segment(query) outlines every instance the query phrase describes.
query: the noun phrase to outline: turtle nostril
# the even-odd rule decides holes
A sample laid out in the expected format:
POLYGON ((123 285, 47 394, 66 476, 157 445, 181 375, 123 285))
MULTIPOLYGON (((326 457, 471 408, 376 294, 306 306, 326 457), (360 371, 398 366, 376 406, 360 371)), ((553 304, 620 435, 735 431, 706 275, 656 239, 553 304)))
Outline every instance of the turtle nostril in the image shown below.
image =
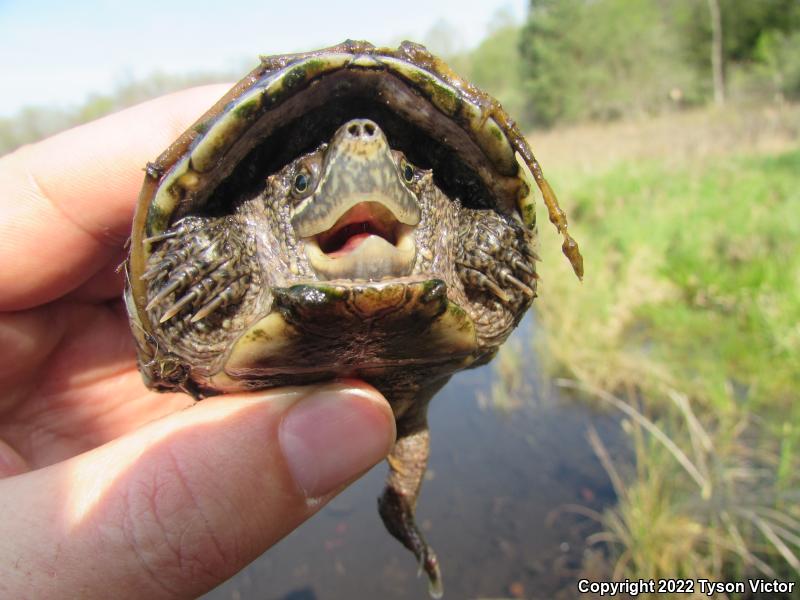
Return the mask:
POLYGON ((346 125, 346 135, 352 138, 364 140, 369 140, 378 136, 379 128, 373 121, 365 119, 355 119, 346 125))

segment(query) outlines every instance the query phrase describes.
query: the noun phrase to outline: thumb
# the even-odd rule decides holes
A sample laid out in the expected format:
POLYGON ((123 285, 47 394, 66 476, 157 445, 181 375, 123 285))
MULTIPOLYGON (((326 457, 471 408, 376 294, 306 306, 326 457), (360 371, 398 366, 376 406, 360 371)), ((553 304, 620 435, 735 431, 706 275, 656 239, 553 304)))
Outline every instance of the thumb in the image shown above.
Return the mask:
POLYGON ((6 597, 107 597, 109 587, 117 597, 195 597, 227 579, 317 511, 341 489, 387 455, 396 435, 391 408, 377 391, 363 383, 350 381, 208 399, 91 451, 55 465, 0 481, 0 589, 6 597))

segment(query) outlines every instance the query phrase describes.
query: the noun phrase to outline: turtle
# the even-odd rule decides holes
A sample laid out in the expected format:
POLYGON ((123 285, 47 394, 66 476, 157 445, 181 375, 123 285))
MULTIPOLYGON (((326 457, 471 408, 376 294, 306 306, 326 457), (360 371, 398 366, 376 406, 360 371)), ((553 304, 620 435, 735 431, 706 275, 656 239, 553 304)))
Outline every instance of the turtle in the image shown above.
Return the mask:
POLYGON ((388 457, 389 475, 377 507, 387 530, 413 553, 427 576, 432 597, 443 592, 438 559, 415 523, 415 509, 429 454, 428 402, 455 372, 488 363, 537 295, 537 237, 534 182, 542 193, 551 221, 563 238, 562 249, 580 279, 583 275, 583 259, 556 198, 517 125, 494 98, 462 78, 423 46, 406 40, 395 49, 349 39, 341 44, 309 52, 267 56, 155 160, 147 165, 132 228, 125 299, 144 383, 157 391, 184 391, 197 399, 231 392, 310 383, 345 377, 363 379, 384 394, 396 418, 397 440, 388 457))

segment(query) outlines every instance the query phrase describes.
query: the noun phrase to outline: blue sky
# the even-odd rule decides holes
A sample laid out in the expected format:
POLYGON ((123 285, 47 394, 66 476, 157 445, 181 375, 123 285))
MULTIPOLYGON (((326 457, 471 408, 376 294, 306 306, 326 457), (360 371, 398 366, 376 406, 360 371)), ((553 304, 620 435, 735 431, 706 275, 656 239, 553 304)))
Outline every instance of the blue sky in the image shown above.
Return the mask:
POLYGON ((11 116, 23 106, 34 105, 66 108, 81 103, 89 94, 108 92, 120 83, 158 71, 168 73, 227 70, 242 73, 255 64, 256 55, 313 49, 351 38, 369 40, 377 44, 395 44, 404 38, 425 41, 433 30, 446 22, 456 47, 468 48, 478 43, 497 14, 503 10, 521 22, 526 10, 527 0, 405 0, 390 2, 344 0, 323 2, 292 0, 180 0, 172 2, 165 0, 16 1, 0 0, 0 74, 3 92, 0 96, 0 116, 11 116))

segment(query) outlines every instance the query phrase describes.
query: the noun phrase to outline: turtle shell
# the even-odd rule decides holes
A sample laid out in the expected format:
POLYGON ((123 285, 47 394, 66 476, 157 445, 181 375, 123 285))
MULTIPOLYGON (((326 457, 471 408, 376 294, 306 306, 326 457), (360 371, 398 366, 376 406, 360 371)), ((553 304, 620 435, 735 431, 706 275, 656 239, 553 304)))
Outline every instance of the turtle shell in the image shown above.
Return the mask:
POLYGON ((404 41, 397 49, 379 48, 365 41, 347 41, 341 44, 312 52, 266 57, 153 162, 148 164, 133 223, 126 298, 143 365, 152 357, 154 324, 145 309, 147 289, 142 277, 155 240, 174 223, 194 210, 214 202, 218 191, 238 175, 236 168, 248 158, 268 172, 326 139, 352 116, 373 117, 380 122, 391 142, 411 154, 422 153, 421 162, 436 163, 439 177, 450 195, 469 196, 478 206, 499 207, 533 229, 536 221, 533 182, 540 188, 552 222, 563 236, 563 250, 578 276, 582 276, 582 260, 577 245, 567 232, 567 220, 530 149, 516 125, 495 99, 458 76, 444 63, 418 44, 404 41))

